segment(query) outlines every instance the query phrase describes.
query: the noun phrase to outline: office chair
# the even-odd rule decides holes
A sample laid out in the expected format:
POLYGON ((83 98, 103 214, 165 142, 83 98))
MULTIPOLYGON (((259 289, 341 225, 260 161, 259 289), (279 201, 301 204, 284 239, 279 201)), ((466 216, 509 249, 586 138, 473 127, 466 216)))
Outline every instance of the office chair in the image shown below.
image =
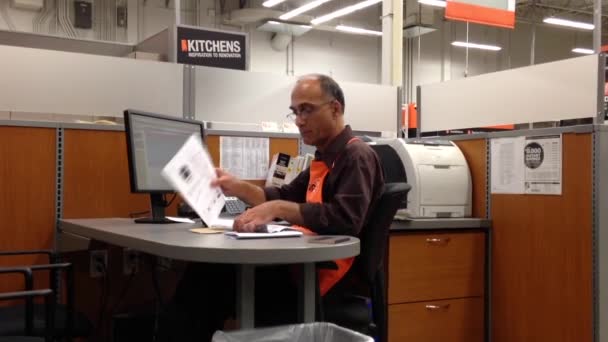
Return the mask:
POLYGON ((402 200, 407 194, 411 186, 405 183, 387 183, 381 196, 370 216, 368 224, 363 228, 359 236, 360 242, 360 255, 356 257, 353 265, 347 274, 328 294, 322 301, 317 297, 320 308, 317 312, 318 320, 331 322, 367 335, 375 336, 377 342, 387 342, 387 306, 385 261, 386 257, 390 226, 402 200))
MULTIPOLYGON (((47 255, 49 264, 24 266, 33 273, 44 270, 49 271, 50 278, 49 283, 53 292, 54 305, 53 310, 53 338, 70 341, 75 337, 88 337, 93 330, 91 322, 81 313, 75 312, 74 301, 74 281, 71 263, 57 263, 55 253, 49 250, 32 250, 30 251, 0 251, 0 256, 33 255, 47 255), (57 301, 59 273, 60 269, 65 274, 66 292, 66 304, 61 304, 57 301)), ((26 300, 26 305, 15 305, 0 307, 0 336, 15 336, 26 330, 27 335, 42 337, 46 335, 43 320, 46 310, 46 306, 32 304, 31 300, 26 300), (31 326, 24 326, 24 322, 33 322, 31 326), (33 318, 29 320, 28 316, 32 314, 33 318)))
POLYGON ((55 299, 54 292, 50 289, 32 290, 33 284, 32 270, 25 267, 1 267, 0 274, 21 273, 25 279, 25 290, 21 291, 0 293, 0 301, 15 300, 25 300, 25 314, 23 318, 22 326, 24 330, 16 332, 15 336, 8 336, 0 337, 0 342, 50 342, 54 339, 52 334, 55 308, 55 299), (33 332, 34 322, 34 306, 32 300, 37 297, 44 297, 45 301, 44 307, 44 338, 31 336, 33 332))

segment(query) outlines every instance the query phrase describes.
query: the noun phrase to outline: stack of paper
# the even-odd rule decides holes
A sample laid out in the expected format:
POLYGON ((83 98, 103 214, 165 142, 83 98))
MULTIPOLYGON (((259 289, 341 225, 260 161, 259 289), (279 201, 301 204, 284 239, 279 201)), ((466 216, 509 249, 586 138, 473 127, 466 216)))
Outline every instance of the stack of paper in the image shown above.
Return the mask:
POLYGON ((258 232, 243 232, 229 231, 224 233, 225 235, 240 239, 271 238, 301 237, 303 234, 302 232, 297 230, 290 227, 283 226, 277 225, 266 225, 266 231, 258 232))

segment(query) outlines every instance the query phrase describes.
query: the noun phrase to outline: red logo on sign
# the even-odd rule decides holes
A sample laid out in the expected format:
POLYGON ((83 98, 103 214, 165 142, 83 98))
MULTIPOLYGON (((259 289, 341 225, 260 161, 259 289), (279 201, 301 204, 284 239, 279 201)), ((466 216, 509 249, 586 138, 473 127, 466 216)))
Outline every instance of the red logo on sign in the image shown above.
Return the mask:
POLYGON ((188 44, 187 40, 183 39, 181 41, 181 48, 182 52, 187 52, 188 50, 188 44))

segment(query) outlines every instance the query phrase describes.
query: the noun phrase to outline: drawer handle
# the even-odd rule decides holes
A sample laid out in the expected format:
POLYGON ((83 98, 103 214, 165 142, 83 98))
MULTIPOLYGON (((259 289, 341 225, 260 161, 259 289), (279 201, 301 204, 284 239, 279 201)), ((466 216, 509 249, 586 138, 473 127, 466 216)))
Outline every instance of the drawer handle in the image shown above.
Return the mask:
POLYGON ((445 310, 449 309, 450 304, 437 305, 429 304, 425 306, 427 310, 434 311, 441 310, 445 310))
POLYGON ((428 244, 435 245, 445 245, 449 243, 450 242, 450 238, 427 238, 426 241, 428 244))

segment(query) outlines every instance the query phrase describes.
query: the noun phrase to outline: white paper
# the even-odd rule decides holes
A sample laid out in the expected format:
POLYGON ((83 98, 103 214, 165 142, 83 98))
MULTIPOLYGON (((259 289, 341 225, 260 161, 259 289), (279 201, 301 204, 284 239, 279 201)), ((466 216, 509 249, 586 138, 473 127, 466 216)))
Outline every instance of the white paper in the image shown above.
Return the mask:
POLYGON ((184 199, 208 226, 210 222, 217 220, 225 202, 224 196, 219 187, 211 187, 211 181, 217 178, 216 172, 210 157, 201 140, 197 135, 192 135, 164 168, 161 173, 168 183, 181 194, 184 199))
POLYGON ((523 151, 525 168, 525 193, 530 194, 561 195, 562 191, 562 140, 561 135, 552 135, 548 136, 526 137, 525 144, 523 151))
POLYGON ((234 137, 220 136, 220 167, 239 178, 251 180, 256 179, 266 179, 268 171, 269 161, 269 138, 245 137, 234 137))
POLYGON ((268 121, 264 121, 262 122, 261 123, 261 127, 263 132, 278 132, 280 131, 279 124, 276 122, 268 121))
POLYGON ((211 222, 210 222, 209 226, 210 228, 221 229, 232 230, 233 228, 234 223, 234 219, 227 219, 217 218, 217 219, 211 222))
POLYGON ((180 217, 176 217, 166 216, 167 219, 174 222, 183 223, 195 223, 195 221, 189 218, 180 217))
POLYGON ((525 141, 524 137, 516 137, 512 138, 499 138, 491 140, 491 193, 516 194, 524 194, 524 163, 522 155, 523 148, 525 141))

